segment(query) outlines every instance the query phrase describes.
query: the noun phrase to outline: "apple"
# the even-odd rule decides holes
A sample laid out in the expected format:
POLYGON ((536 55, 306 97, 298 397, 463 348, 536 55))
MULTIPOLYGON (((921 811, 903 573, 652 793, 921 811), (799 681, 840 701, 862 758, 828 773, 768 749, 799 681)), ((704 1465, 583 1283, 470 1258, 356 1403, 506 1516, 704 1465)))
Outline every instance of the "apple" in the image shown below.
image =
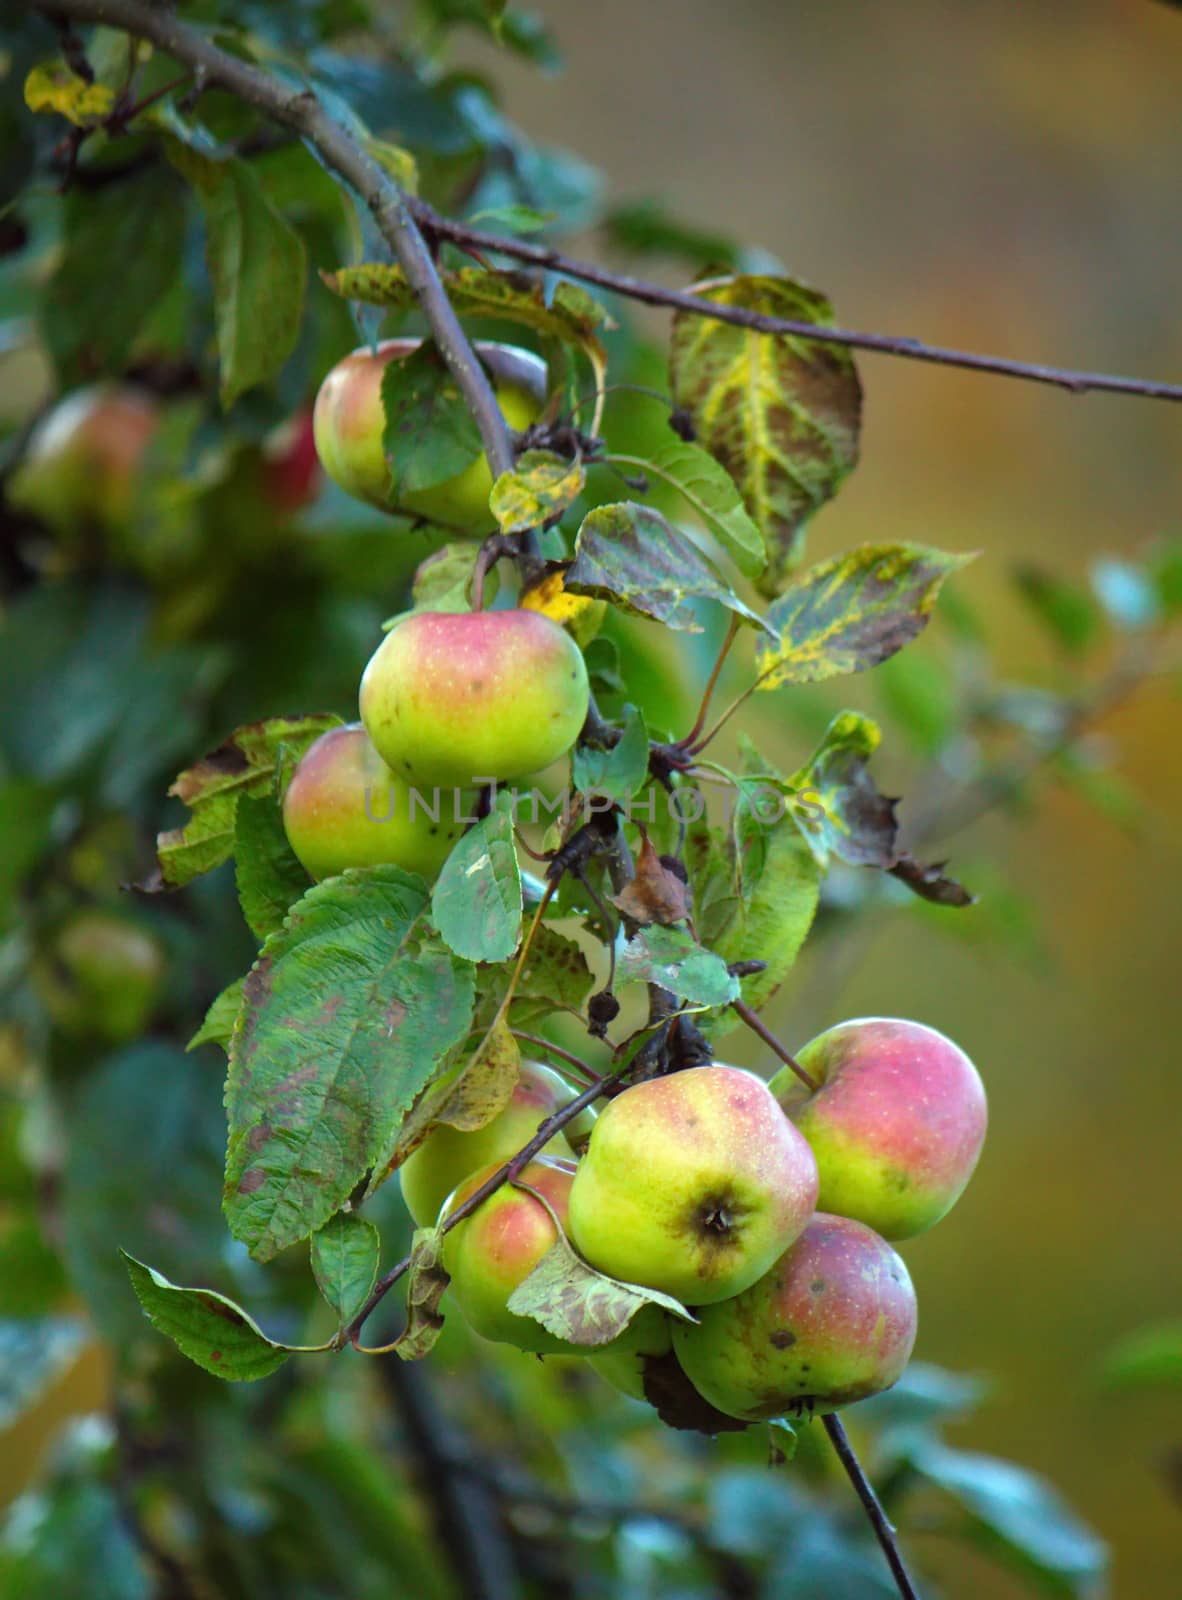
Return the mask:
MULTIPOLYGON (((509 1297, 555 1243, 558 1235, 546 1207, 525 1189, 505 1184, 444 1236, 443 1263, 451 1278, 450 1290, 468 1324, 483 1337, 538 1353, 587 1354, 587 1349, 554 1336, 532 1317, 521 1317, 506 1308, 509 1297)), ((520 1175, 521 1182, 541 1193, 565 1228, 575 1162, 542 1156, 529 1163, 520 1175)), ((446 1201, 441 1221, 498 1170, 501 1160, 472 1173, 446 1201)))
POLYGON ((271 431, 262 444, 263 483, 268 501, 281 515, 290 516, 314 501, 320 492, 322 473, 315 442, 312 409, 305 407, 271 431))
POLYGON ((870 1018, 844 1022, 819 1035, 796 1054, 798 1062, 820 1085, 813 1093, 786 1066, 770 1081, 773 1093, 814 1150, 820 1175, 819 1208, 862 1221, 890 1240, 902 1240, 923 1232, 946 1214, 963 1191, 977 1163, 986 1132, 987 1112, 985 1092, 977 1071, 965 1053, 934 1028, 902 1019, 870 1018))
POLYGON ((915 1342, 917 1319, 916 1296, 905 1265, 893 1248, 870 1228, 852 1219, 817 1213, 799 1238, 762 1277, 733 1299, 704 1308, 696 1325, 678 1323, 671 1332, 679 1364, 703 1398, 723 1413, 747 1421, 764 1420, 807 1409, 826 1413, 891 1387, 903 1373, 915 1342))
POLYGON ((597 1120, 570 1194, 570 1233, 574 1245, 592 1266, 617 1279, 664 1291, 693 1307, 730 1298, 754 1282, 801 1232, 814 1209, 817 1191, 817 1166, 805 1140, 782 1113, 766 1082, 745 1070, 717 1064, 681 1071, 634 1085, 612 1100, 597 1120))
POLYGON ((159 417, 154 397, 132 386, 107 383, 76 390, 52 408, 33 428, 22 462, 11 478, 7 495, 14 506, 39 518, 61 537, 76 539, 90 527, 116 531, 129 521, 133 505, 136 478, 159 417))
POLYGON ((35 979, 53 1021, 69 1033, 92 1033, 112 1042, 124 1042, 142 1033, 158 997, 166 968, 165 954, 157 938, 130 918, 98 907, 87 907, 72 914, 59 930, 46 960, 35 967, 35 979))
POLYGON ((569 750, 584 724, 589 704, 589 685, 582 652, 561 626, 535 610, 513 609, 454 613, 414 612, 395 624, 365 667, 360 688, 360 717, 382 758, 398 773, 415 784, 469 784, 490 779, 516 779, 546 767, 569 750))
MULTIPOLYGON (((421 346, 419 339, 403 338, 386 341, 374 348, 362 347, 343 358, 324 379, 314 405, 315 444, 326 473, 346 492, 381 509, 394 509, 479 534, 495 526, 488 504, 493 479, 484 455, 477 458, 456 476, 423 489, 400 491, 392 476, 382 445, 386 420, 382 397, 382 379, 389 362, 403 360, 421 346)), ((504 418, 512 430, 523 431, 539 415, 546 397, 546 363, 529 351, 503 344, 480 342, 475 348, 490 375, 504 418)))
POLYGON ((436 875, 473 815, 474 791, 429 789, 424 791, 407 784, 384 764, 361 724, 350 724, 328 730, 309 747, 295 769, 283 797, 283 820, 289 843, 310 876, 319 880, 349 868, 389 863, 431 878, 436 875))
MULTIPOLYGON (((483 1128, 465 1132, 443 1124, 437 1125, 398 1169, 403 1198, 417 1227, 434 1226, 443 1203, 462 1180, 477 1169, 500 1165, 515 1155, 533 1136, 540 1124, 574 1096, 571 1088, 559 1074, 538 1062, 523 1060, 518 1081, 509 1104, 483 1128)), ((571 1159, 574 1151, 561 1130, 543 1147, 546 1155, 571 1159)))

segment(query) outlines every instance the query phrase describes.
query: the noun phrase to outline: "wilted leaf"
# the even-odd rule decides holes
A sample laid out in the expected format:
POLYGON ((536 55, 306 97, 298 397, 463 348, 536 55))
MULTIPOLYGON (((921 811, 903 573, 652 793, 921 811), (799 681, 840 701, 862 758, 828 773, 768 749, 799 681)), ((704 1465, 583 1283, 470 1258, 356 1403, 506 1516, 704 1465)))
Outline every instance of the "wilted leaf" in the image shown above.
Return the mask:
POLYGON ((468 830, 456 843, 435 884, 431 899, 432 916, 442 939, 458 954, 468 961, 494 963, 507 960, 519 947, 523 904, 520 873, 513 834, 512 796, 502 791, 493 810, 468 830))
POLYGON ((226 1101, 229 1122, 224 1209, 232 1232, 261 1261, 312 1233, 333 1215, 395 1140, 400 1123, 449 1052, 469 1031, 472 1006, 472 970, 449 953, 429 945, 424 920, 428 890, 421 880, 392 866, 343 874, 313 888, 293 908, 283 929, 269 939, 246 981, 243 1009, 231 1046, 226 1101))
POLYGON ((835 716, 809 761, 790 779, 788 790, 805 801, 793 811, 799 826, 824 868, 833 854, 850 864, 890 868, 897 862, 895 801, 880 794, 868 770, 868 761, 882 740, 878 724, 858 713, 846 711, 835 716))
POLYGON ((462 473, 482 452, 479 427, 455 379, 435 345, 428 340, 402 359, 388 362, 382 374, 381 394, 385 417, 382 445, 391 476, 390 497, 395 504, 403 495, 433 487, 462 473))
POLYGON ((407 1315, 404 1330, 387 1350, 405 1360, 418 1360, 428 1355, 436 1342, 444 1324, 444 1317, 438 1308, 451 1278, 442 1265, 442 1233, 438 1228, 416 1230, 413 1237, 407 1291, 407 1315))
POLYGON ((601 1346, 618 1337, 645 1304, 654 1304, 690 1323, 696 1320, 680 1302, 659 1291, 621 1282, 595 1270, 579 1256, 559 1229, 555 1243, 510 1295, 506 1308, 516 1315, 532 1317, 554 1336, 585 1347, 601 1346))
POLYGON ((274 796, 242 794, 235 809, 234 855, 238 897, 245 920, 257 939, 262 940, 279 929, 291 906, 310 887, 311 879, 288 843, 278 799, 274 796))
POLYGON ((608 750, 588 745, 577 747, 572 758, 572 781, 580 794, 613 801, 624 807, 648 777, 649 739, 643 715, 636 707, 629 705, 624 708, 624 724, 620 740, 608 750))
POLYGON ((739 981, 728 973, 726 961, 719 955, 703 947, 684 929, 655 925, 641 930, 624 945, 617 962, 617 980, 620 985, 634 980, 655 983, 692 1005, 708 1007, 722 1006, 737 998, 740 991, 739 981))
POLYGON ((951 555, 925 546, 905 545, 861 546, 810 568, 792 581, 768 612, 768 621, 778 638, 774 644, 761 639, 756 653, 761 689, 819 681, 835 675, 861 672, 890 657, 924 629, 945 578, 974 558, 970 555, 951 555))
POLYGON ((475 1131, 486 1126, 510 1103, 520 1078, 521 1055, 519 1045, 503 1019, 490 1032, 480 1051, 446 1087, 446 1098, 433 1119, 461 1131, 475 1131))
POLYGON ((577 538, 574 561, 565 574, 565 588, 607 599, 630 613, 657 620, 674 629, 698 632, 703 630, 688 601, 709 600, 720 603, 754 626, 768 626, 729 589, 707 557, 652 507, 628 501, 594 508, 583 521, 577 538))
POLYGON ((310 1248, 313 1276, 324 1299, 337 1316, 339 1328, 347 1326, 365 1303, 376 1280, 379 1263, 380 1235, 374 1224, 354 1213, 340 1212, 312 1235, 310 1248))
POLYGON ((215 322, 220 370, 220 396, 227 409, 240 394, 273 378, 290 356, 300 332, 307 276, 307 254, 301 238, 267 200, 250 165, 236 158, 219 160, 170 135, 164 141, 169 160, 194 187, 205 215, 207 260, 215 298, 215 322))
MULTIPOLYGON (((795 336, 762 334, 681 311, 672 320, 670 375, 674 400, 689 412, 699 441, 728 471, 766 542, 769 560, 759 587, 769 596, 779 592, 798 559, 803 523, 836 491, 857 460, 861 404, 860 382, 849 350, 795 336)), ((697 292, 713 301, 819 326, 833 322, 830 304, 822 294, 786 278, 741 275, 696 285, 697 292)))
POLYGON ((241 1008, 245 977, 233 981, 214 1000, 209 1007, 201 1026, 186 1045, 186 1051, 191 1051, 206 1043, 215 1043, 228 1050, 231 1037, 241 1008))
POLYGON ((199 875, 221 865, 233 852, 237 801, 241 794, 266 794, 275 782, 281 758, 294 764, 319 735, 342 722, 336 715, 324 714, 296 719, 277 718, 239 728, 224 744, 178 776, 168 793, 181 799, 194 813, 186 826, 159 834, 157 841, 160 876, 164 887, 181 887, 199 875))
MULTIPOLYGON (((520 595, 518 603, 522 608, 540 612, 567 629, 578 644, 585 648, 593 643, 610 645, 608 640, 598 641, 597 636, 606 612, 606 602, 570 592, 566 589, 563 573, 555 571, 548 573, 520 595)), ((587 666, 594 690, 602 689, 603 675, 597 680, 590 657, 587 666)))
POLYGON ((613 903, 628 918, 643 926, 655 923, 668 925, 683 921, 691 914, 691 896, 688 884, 663 863, 649 837, 645 833, 636 861, 633 879, 619 893, 611 897, 613 903))
POLYGON ((888 870, 918 896, 937 905, 960 908, 976 904, 976 897, 962 885, 944 872, 945 862, 923 865, 906 852, 900 852, 896 861, 888 870))
POLYGON ((612 460, 618 464, 637 468, 646 475, 660 478, 678 491, 706 528, 729 554, 744 575, 755 578, 762 572, 767 560, 763 536, 749 515, 733 479, 719 462, 705 450, 691 443, 672 439, 648 457, 612 454, 612 460))
POLYGON ((527 450, 519 457, 512 472, 503 473, 494 483, 490 498, 491 509, 503 534, 528 532, 561 515, 583 491, 586 475, 581 460, 569 461, 551 451, 527 450))
POLYGON ((88 82, 59 59, 36 66, 27 75, 24 86, 25 103, 34 113, 53 112, 63 116, 77 126, 82 127, 101 120, 110 114, 114 106, 114 91, 101 82, 88 82))
POLYGON ((222 1295, 209 1290, 174 1285, 162 1274, 122 1251, 131 1281, 144 1313, 155 1328, 172 1340, 183 1354, 205 1370, 228 1381, 251 1381, 266 1377, 284 1363, 293 1349, 311 1350, 316 1347, 291 1347, 269 1339, 246 1312, 222 1295))

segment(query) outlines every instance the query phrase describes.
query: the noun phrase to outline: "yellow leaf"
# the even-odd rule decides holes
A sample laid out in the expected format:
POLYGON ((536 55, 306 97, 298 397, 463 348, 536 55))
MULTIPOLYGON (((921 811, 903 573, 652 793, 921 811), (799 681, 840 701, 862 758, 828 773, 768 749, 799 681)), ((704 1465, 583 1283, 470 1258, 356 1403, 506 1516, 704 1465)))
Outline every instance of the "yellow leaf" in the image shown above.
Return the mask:
POLYGON ((567 628, 578 643, 583 646, 598 634, 607 606, 605 601, 565 591, 562 573, 555 572, 547 575, 522 595, 519 603, 522 608, 538 611, 567 628))
POLYGON ((77 126, 85 126, 98 121, 110 114, 114 105, 114 92, 106 85, 87 82, 63 61, 57 60, 34 67, 26 77, 24 88, 25 102, 31 111, 56 113, 65 117, 77 126))

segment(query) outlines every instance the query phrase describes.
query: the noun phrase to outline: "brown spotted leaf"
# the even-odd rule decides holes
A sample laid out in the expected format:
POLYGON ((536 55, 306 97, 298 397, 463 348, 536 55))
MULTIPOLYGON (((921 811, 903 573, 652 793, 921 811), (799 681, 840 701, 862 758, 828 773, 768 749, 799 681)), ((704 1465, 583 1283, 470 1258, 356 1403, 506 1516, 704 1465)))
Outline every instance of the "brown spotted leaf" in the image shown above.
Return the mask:
MULTIPOLYGON (((834 494, 857 461, 862 391, 850 351, 797 336, 763 334, 681 311, 672 319, 670 373, 674 401, 689 413, 698 441, 729 471, 768 547, 768 564, 758 584, 764 595, 777 595, 798 560, 805 521, 834 494)), ((832 307, 822 294, 789 278, 737 275, 696 285, 696 292, 713 301, 821 327, 832 322, 832 307)))
POLYGON ((393 1353, 405 1360, 421 1359, 430 1353, 443 1328, 444 1316, 438 1307, 451 1279, 442 1264, 442 1233, 438 1228, 416 1230, 413 1239, 408 1280, 406 1321, 402 1334, 382 1353, 393 1353))
POLYGON ((691 911, 690 886, 664 864, 646 833, 635 866, 633 879, 611 900, 622 913, 640 925, 677 923, 686 919, 691 911))
POLYGON ((269 1339, 248 1314, 229 1299, 211 1290, 175 1286, 159 1272, 122 1252, 135 1291, 145 1315, 155 1328, 169 1337, 186 1356, 207 1371, 230 1382, 263 1379, 279 1367, 295 1349, 308 1354, 328 1348, 289 1346, 269 1339))
POLYGON ((350 871, 312 888, 292 909, 281 930, 269 938, 245 983, 243 1005, 231 1043, 226 1099, 229 1126, 223 1206, 231 1232, 262 1261, 322 1227, 393 1145, 403 1120, 452 1049, 469 1033, 474 988, 471 967, 431 941, 425 921, 429 891, 420 879, 392 866, 350 871))
POLYGON ((585 483, 586 473, 580 460, 569 461, 550 450, 528 450, 518 457, 513 471, 500 474, 493 486, 490 498, 491 509, 503 534, 526 532, 539 527, 560 516, 581 493, 585 483))
POLYGON ((225 743, 178 776, 168 792, 188 805, 193 814, 185 826, 158 835, 159 887, 177 888, 220 865, 233 854, 237 805, 240 795, 260 796, 272 790, 282 761, 292 766, 315 739, 342 720, 331 713, 294 719, 277 718, 239 728, 225 743))
POLYGON ((776 636, 774 642, 761 638, 757 651, 758 687, 766 690, 864 671, 891 657, 924 630, 945 579, 974 558, 973 554, 952 554, 917 544, 862 545, 814 566, 796 578, 769 610, 768 619, 776 636))
POLYGON ((659 1291, 615 1280, 593 1268, 577 1254, 560 1230, 556 1242, 508 1298, 507 1309, 518 1315, 531 1317, 557 1337, 582 1346, 602 1346, 619 1336, 639 1310, 651 1302, 689 1323, 696 1320, 679 1301, 659 1291))

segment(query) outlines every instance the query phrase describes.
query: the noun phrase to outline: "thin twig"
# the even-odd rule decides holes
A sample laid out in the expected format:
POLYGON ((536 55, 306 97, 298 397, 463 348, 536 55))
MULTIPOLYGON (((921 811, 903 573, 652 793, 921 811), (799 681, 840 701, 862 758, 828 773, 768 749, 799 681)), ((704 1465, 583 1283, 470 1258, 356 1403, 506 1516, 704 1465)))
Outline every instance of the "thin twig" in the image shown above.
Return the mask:
POLYGON ((600 1075, 579 1057, 541 1036, 518 1029, 511 1029, 513 1037, 535 1047, 543 1049, 569 1064, 586 1080, 598 1081, 600 1075))
POLYGON ((515 460, 511 437, 490 383, 443 288, 435 263, 402 191, 348 129, 330 117, 312 90, 294 88, 211 43, 206 35, 178 19, 170 10, 138 0, 34 0, 36 8, 50 18, 103 24, 147 40, 169 56, 193 68, 202 84, 217 84, 274 121, 296 131, 361 198, 404 271, 432 330, 433 338, 475 418, 494 478, 512 469, 515 460))
POLYGON ((812 1092, 816 1092, 820 1086, 767 1027, 749 1005, 741 1000, 731 1002, 732 1008, 740 1018, 794 1073, 812 1092))
MULTIPOLYGON (((629 1061, 612 1073, 596 1081, 542 1122, 529 1141, 447 1216, 440 1228, 444 1234, 469 1216, 505 1183, 514 1179, 559 1131, 575 1119, 598 1098, 607 1093, 633 1069, 633 1062, 629 1061)), ((336 1342, 340 1345, 357 1342, 365 1322, 373 1311, 410 1267, 412 1257, 407 1255, 378 1280, 368 1299, 336 1342)))
POLYGON ((835 1412, 822 1417, 823 1424, 838 1457, 863 1506, 876 1538, 882 1549, 903 1600, 919 1600, 918 1593, 904 1563, 896 1538, 896 1531, 888 1518, 853 1449, 840 1419, 835 1412))
POLYGON ((692 750, 695 742, 701 734, 714 692, 727 656, 736 637, 741 624, 737 614, 732 613, 727 631, 703 693, 698 714, 692 726, 685 736, 676 743, 687 751, 692 750))
POLYGON ((496 252, 539 268, 559 272, 645 304, 671 308, 764 333, 791 336, 901 358, 998 375, 1060 388, 1073 393, 1105 392, 1182 402, 1182 384, 1054 367, 927 344, 914 337, 862 332, 776 317, 738 306, 718 304, 696 291, 672 289, 569 256, 547 246, 492 233, 443 217, 419 199, 407 202, 426 232, 466 249, 496 252))

